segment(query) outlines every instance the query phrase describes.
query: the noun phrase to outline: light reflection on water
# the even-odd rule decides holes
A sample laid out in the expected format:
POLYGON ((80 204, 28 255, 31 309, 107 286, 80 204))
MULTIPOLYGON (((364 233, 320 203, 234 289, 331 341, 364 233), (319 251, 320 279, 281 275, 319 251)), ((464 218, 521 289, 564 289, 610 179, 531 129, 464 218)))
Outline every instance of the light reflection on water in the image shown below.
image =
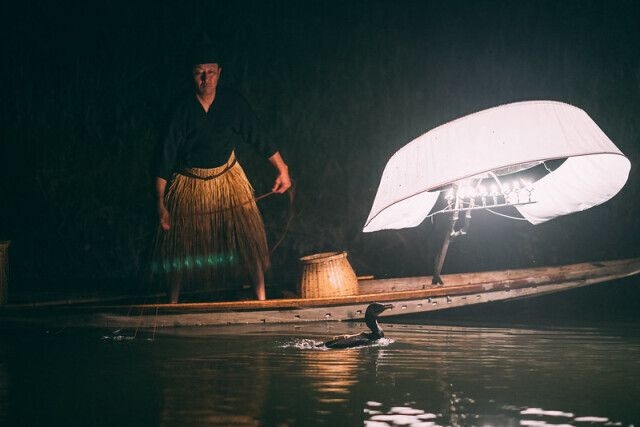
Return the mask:
POLYGON ((640 415, 640 338, 638 325, 595 328, 508 328, 471 326, 385 325, 386 339, 375 346, 333 351, 317 345, 334 335, 354 333, 365 327, 361 324, 327 324, 160 330, 153 336, 119 331, 116 335, 98 331, 59 331, 48 333, 0 333, 0 425, 146 425, 295 426, 408 425, 422 426, 603 425, 637 425, 640 415))

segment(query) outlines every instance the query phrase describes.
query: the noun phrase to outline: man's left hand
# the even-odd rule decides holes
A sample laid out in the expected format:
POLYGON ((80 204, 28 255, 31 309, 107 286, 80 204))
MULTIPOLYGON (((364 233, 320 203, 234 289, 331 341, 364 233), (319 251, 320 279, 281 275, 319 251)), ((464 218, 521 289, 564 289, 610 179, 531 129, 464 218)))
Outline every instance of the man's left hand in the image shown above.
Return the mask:
POLYGON ((272 189, 272 192, 281 194, 287 191, 291 186, 291 180, 288 172, 281 172, 277 177, 275 181, 274 185, 272 189))

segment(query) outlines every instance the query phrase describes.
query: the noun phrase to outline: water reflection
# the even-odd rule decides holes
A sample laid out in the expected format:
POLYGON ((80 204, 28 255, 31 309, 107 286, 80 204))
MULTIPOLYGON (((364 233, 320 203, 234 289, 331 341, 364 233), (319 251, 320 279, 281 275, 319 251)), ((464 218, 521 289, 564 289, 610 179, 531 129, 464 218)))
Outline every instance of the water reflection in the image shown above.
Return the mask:
POLYGON ((264 407, 268 386, 271 379, 267 360, 269 356, 263 352, 227 354, 190 354, 186 351, 168 360, 159 360, 158 370, 159 382, 161 389, 161 407, 160 420, 162 425, 183 425, 192 423, 204 425, 225 426, 259 426, 258 418, 264 407), (242 407, 242 412, 237 411, 242 407))
POLYGON ((7 338, 0 336, 0 417, 3 425, 127 425, 324 426, 381 425, 503 426, 522 425, 636 425, 640 417, 640 333, 635 325, 611 328, 508 328, 469 326, 385 325, 387 341, 373 346, 342 350, 327 350, 315 346, 331 336, 361 331, 363 324, 331 324, 264 327, 160 329, 152 342, 141 334, 130 340, 103 339, 105 331, 67 331, 56 336, 7 338))
POLYGON ((301 352, 302 374, 309 379, 311 386, 318 394, 318 401, 322 403, 340 403, 348 401, 350 390, 357 382, 358 378, 356 373, 360 368, 357 350, 339 352, 318 350, 301 352))
POLYGON ((364 425, 370 427, 386 427, 404 425, 415 427, 462 426, 482 425, 487 426, 507 426, 511 425, 532 426, 560 426, 587 425, 622 426, 622 422, 612 422, 607 417, 589 416, 576 417, 573 413, 554 410, 545 410, 541 408, 526 408, 521 410, 514 407, 503 407, 504 414, 477 414, 472 412, 462 411, 455 413, 458 408, 452 407, 452 414, 448 417, 438 414, 429 413, 424 410, 408 406, 392 407, 386 410, 380 410, 383 405, 377 402, 368 402, 368 406, 378 409, 365 408, 364 412, 369 416, 364 421, 364 425))
POLYGON ((638 415, 633 402, 640 390, 637 383, 640 372, 637 358, 640 354, 637 334, 616 330, 611 334, 594 328, 545 330, 490 328, 428 327, 418 334, 404 325, 388 330, 387 336, 393 335, 398 345, 385 350, 390 354, 382 360, 382 370, 394 371, 394 400, 381 399, 379 408, 364 408, 369 425, 547 425, 591 423, 624 424, 621 420, 636 421, 638 415), (419 417, 425 412, 432 419, 425 421, 419 417), (422 390, 415 387, 416 383, 424 384, 422 390), (609 414, 619 414, 617 419, 609 414))

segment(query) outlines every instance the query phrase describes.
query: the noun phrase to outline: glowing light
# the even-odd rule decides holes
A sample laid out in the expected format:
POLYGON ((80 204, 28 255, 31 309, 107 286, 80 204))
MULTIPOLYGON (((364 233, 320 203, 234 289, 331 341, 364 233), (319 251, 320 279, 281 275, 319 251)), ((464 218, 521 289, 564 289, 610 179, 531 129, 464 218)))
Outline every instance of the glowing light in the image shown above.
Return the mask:
POLYGON ((485 186, 481 185, 479 185, 478 188, 479 193, 481 197, 481 200, 482 206, 486 206, 486 204, 487 190, 485 186))
POLYGON ((466 197, 466 190, 467 188, 463 186, 458 190, 457 195, 458 198, 463 199, 466 197))
POLYGON ((454 190, 453 189, 449 189, 446 194, 445 197, 446 200, 450 203, 455 198, 454 194, 454 190))
POLYGON ((477 193, 475 188, 472 187, 468 187, 468 193, 467 193, 470 198, 473 199, 477 197, 477 193))
POLYGON ((534 203, 532 195, 532 186, 530 182, 519 178, 511 182, 498 183, 498 182, 490 184, 489 189, 480 183, 474 186, 466 185, 461 186, 456 190, 455 186, 447 190, 444 197, 447 201, 447 206, 444 211, 454 212, 454 216, 459 211, 468 211, 476 209, 489 208, 510 205, 518 205, 534 203))
POLYGON ((194 263, 193 262, 192 257, 189 256, 185 258, 183 263, 185 268, 190 269, 194 263))
POLYGON ((554 101, 534 100, 503 105, 465 116, 464 120, 454 120, 419 136, 396 152, 386 165, 370 212, 364 227, 364 232, 415 227, 430 214, 438 199, 438 188, 472 180, 486 179, 493 174, 495 179, 508 178, 543 161, 570 157, 561 168, 550 172, 543 181, 535 184, 536 205, 519 206, 518 210, 531 224, 537 224, 603 203, 619 192, 629 178, 631 163, 584 111, 570 105, 554 101), (455 161, 460 153, 478 153, 462 162, 455 161))
POLYGON ((178 272, 184 270, 190 270, 208 268, 214 268, 228 265, 232 265, 236 262, 237 258, 235 254, 232 253, 228 254, 209 254, 201 256, 187 256, 183 258, 178 257, 170 260, 164 260, 160 262, 153 262, 151 265, 151 273, 156 274, 162 272, 166 273, 173 272, 178 272))

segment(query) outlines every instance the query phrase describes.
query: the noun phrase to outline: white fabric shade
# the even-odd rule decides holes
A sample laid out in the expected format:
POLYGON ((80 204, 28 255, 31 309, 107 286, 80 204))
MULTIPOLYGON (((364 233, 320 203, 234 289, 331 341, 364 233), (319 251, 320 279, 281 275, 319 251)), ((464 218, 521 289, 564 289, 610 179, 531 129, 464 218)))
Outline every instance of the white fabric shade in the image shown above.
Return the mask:
POLYGON ((438 188, 472 177, 507 167, 556 159, 568 158, 560 167, 533 184, 533 192, 537 203, 518 206, 520 213, 531 223, 538 224, 556 217, 583 210, 605 202, 619 192, 627 181, 631 163, 584 111, 571 105, 552 101, 529 101, 505 105, 478 112, 442 125, 417 138, 396 152, 387 163, 370 213, 363 231, 368 232, 386 229, 396 229, 417 226, 428 216, 439 195, 438 188))

